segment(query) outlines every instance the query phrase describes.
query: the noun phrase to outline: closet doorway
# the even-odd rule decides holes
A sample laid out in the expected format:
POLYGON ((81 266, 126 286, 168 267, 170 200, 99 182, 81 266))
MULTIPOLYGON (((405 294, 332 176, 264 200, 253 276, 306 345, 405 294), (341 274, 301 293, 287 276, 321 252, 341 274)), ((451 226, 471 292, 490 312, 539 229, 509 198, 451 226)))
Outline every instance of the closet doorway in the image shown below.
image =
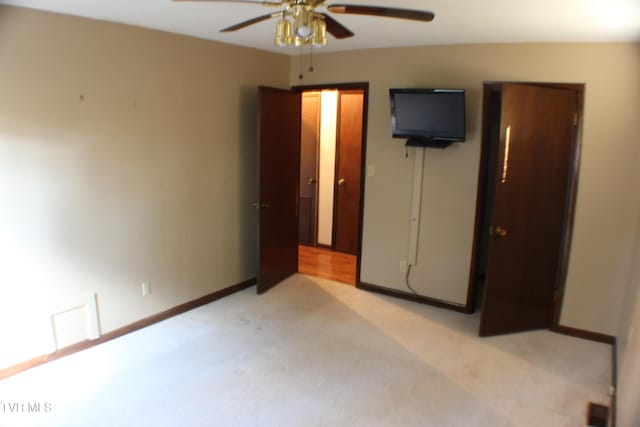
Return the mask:
POLYGON ((356 284, 360 253, 364 186, 364 147, 366 123, 365 112, 367 86, 354 84, 333 86, 296 88, 301 92, 301 119, 299 197, 299 272, 327 278, 352 285, 356 284))

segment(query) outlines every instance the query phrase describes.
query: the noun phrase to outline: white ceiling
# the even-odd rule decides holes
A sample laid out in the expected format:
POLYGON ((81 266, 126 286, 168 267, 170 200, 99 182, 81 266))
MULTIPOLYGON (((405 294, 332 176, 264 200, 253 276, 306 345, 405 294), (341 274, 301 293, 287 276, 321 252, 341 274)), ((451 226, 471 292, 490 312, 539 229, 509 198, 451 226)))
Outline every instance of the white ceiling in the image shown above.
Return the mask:
MULTIPOLYGON (((323 51, 338 51, 368 48, 439 44, 510 42, 573 42, 640 41, 640 0, 396 0, 345 0, 349 4, 361 4, 430 10, 437 16, 431 24, 379 17, 333 14, 331 15, 356 34, 352 39, 338 40, 329 37, 329 43, 323 51)), ((233 33, 219 33, 219 29, 275 10, 261 5, 219 2, 211 3, 201 2, 179 3, 165 0, 0 0, 0 4, 5 4, 40 9, 150 28, 287 54, 297 54, 300 48, 279 48, 273 45, 275 21, 266 21, 233 33)), ((342 2, 328 0, 327 4, 342 2)))

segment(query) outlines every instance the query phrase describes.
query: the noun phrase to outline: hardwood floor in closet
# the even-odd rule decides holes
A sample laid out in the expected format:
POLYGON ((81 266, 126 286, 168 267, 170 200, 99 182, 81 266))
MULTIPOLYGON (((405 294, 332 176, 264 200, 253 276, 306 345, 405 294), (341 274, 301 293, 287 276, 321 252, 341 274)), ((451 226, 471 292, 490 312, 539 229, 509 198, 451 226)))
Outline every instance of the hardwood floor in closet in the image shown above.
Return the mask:
POLYGON ((355 285, 356 265, 356 256, 340 252, 336 252, 326 249, 300 245, 299 248, 299 272, 313 276, 326 278, 347 284, 355 285))

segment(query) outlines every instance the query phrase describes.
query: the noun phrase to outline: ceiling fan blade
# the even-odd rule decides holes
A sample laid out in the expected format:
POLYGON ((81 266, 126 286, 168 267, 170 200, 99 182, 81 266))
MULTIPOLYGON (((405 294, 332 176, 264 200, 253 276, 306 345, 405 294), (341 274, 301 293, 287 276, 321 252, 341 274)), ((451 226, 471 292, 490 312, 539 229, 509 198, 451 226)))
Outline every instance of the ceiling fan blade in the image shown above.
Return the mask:
POLYGON ((328 10, 333 13, 355 14, 376 16, 396 18, 429 22, 433 20, 435 16, 433 12, 416 10, 395 8, 372 6, 353 5, 343 4, 335 4, 327 6, 328 10))
POLYGON ((354 33, 327 14, 320 13, 324 18, 326 25, 327 30, 331 35, 337 39, 341 39, 348 38, 354 36, 354 33))
POLYGON ((265 6, 278 7, 282 6, 284 2, 272 2, 268 1, 250 0, 172 0, 175 2, 216 2, 235 3, 258 4, 265 6))
POLYGON ((259 16, 249 20, 241 22, 237 24, 225 28, 219 31, 221 32, 231 32, 239 30, 245 28, 249 26, 269 19, 276 16, 280 16, 280 13, 273 13, 275 14, 270 14, 259 16))

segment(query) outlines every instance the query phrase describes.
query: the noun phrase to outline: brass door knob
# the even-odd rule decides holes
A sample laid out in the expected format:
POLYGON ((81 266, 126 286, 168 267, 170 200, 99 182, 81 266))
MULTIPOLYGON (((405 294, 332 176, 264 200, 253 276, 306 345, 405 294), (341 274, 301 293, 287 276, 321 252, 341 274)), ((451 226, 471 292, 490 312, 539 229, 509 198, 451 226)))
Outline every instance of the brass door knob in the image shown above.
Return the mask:
POLYGON ((308 184, 314 184, 318 181, 314 178, 309 178, 308 180, 308 184))
POLYGON ((340 178, 338 181, 338 185, 341 186, 343 186, 346 182, 344 178, 340 178))
POLYGON ((496 226, 494 230, 495 235, 496 235, 499 237, 505 237, 508 235, 508 231, 507 229, 500 226, 496 226))

